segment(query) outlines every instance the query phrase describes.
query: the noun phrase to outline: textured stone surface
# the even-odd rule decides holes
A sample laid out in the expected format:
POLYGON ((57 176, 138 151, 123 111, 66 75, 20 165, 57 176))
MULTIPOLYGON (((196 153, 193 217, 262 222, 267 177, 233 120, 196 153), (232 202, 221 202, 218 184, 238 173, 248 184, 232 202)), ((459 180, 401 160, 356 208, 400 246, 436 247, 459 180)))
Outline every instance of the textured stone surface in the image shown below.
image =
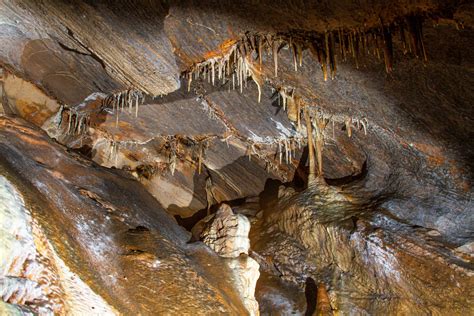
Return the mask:
POLYGON ((238 290, 244 304, 251 315, 259 315, 259 305, 255 298, 255 290, 257 281, 260 275, 259 270, 259 265, 255 260, 248 256, 250 241, 248 237, 250 229, 250 221, 243 215, 239 214, 235 214, 230 206, 222 203, 216 213, 208 216, 199 222, 193 227, 192 232, 195 239, 201 240, 221 257, 227 258, 226 263, 231 270, 233 275, 233 281, 238 290))
POLYGON ((214 215, 210 216, 203 220, 206 222, 199 236, 202 241, 222 257, 235 258, 242 254, 248 254, 250 243, 248 236, 250 229, 250 222, 245 216, 238 214, 234 214, 230 206, 226 204, 222 204, 214 215))
MULTIPOLYGON (((185 310, 209 306, 202 313, 225 309, 240 313, 244 307, 222 303, 245 301, 245 290, 229 291, 229 283, 240 284, 245 277, 229 282, 233 273, 244 276, 244 266, 216 275, 204 268, 226 265, 199 243, 176 250, 173 241, 184 246, 188 233, 170 220, 159 221, 164 213, 153 198, 189 228, 223 202, 244 208, 243 197, 262 195, 266 212, 249 212, 256 252, 249 253, 266 271, 257 296, 262 301, 262 312, 288 311, 309 312, 314 297, 294 289, 315 283, 315 296, 321 282, 327 286, 331 309, 373 314, 471 313, 473 199, 472 194, 473 152, 473 5, 465 1, 409 0, 374 1, 187 1, 55 1, 5 0, 0 8, 0 57, 2 76, 0 113, 15 114, 47 130, 50 136, 80 154, 111 170, 105 172, 86 159, 86 167, 63 172, 69 155, 48 153, 49 141, 17 123, 1 125, 5 143, 16 145, 3 152, 1 158, 23 178, 38 191, 24 196, 45 196, 57 205, 42 224, 51 240, 86 230, 72 247, 80 254, 74 261, 56 239, 51 241, 61 259, 109 304, 118 296, 145 314, 157 296, 164 297, 159 312, 175 311, 168 296, 177 299, 185 310), (279 45, 246 55, 239 67, 251 67, 241 93, 232 89, 231 75, 212 86, 209 71, 188 85, 184 71, 198 69, 196 63, 205 61, 219 69, 219 60, 241 39, 249 40, 239 47, 248 52, 259 38, 279 45), (308 177, 306 142, 288 144, 289 137, 305 137, 305 125, 297 132, 295 104, 306 106, 313 118, 329 120, 321 135, 324 181, 301 193, 308 177), (427 53, 427 61, 406 50, 396 28, 415 15, 422 15, 423 43, 427 53), (109 94, 131 88, 149 93, 136 113, 103 108, 102 100, 109 94), (341 57, 339 29, 379 36, 377 47, 363 47, 358 56, 341 57), (323 38, 336 36, 337 74, 326 82, 315 50, 329 50, 323 38), (192 301, 177 287, 156 286, 183 275, 193 275, 192 265, 205 276, 202 284, 191 276, 182 282, 200 294, 192 301), (85 207, 98 202, 114 220, 112 225, 85 207), (107 233, 114 241, 98 238, 109 251, 100 250, 101 261, 89 241, 107 233), (125 275, 114 284, 104 276, 115 263, 125 275), (390 55, 389 40, 393 39, 393 71, 385 73, 382 59, 390 55), (278 90, 294 95, 285 112, 278 90), (215 284, 218 302, 207 298, 207 287, 215 284), (139 284, 148 287, 131 294, 130 284, 139 284), (167 271, 156 275, 156 259, 167 271), (278 51, 278 77, 275 73, 274 48, 278 51), (286 183, 279 193, 272 187, 279 181, 286 183), (66 132, 80 118, 85 124, 66 132), (156 249, 176 255, 162 258, 156 249), (122 175, 126 180, 107 177, 110 173, 122 175), (138 179, 152 195, 143 191, 138 179)), ((118 303, 116 309, 131 313, 118 303)))
POLYGON ((348 199, 350 190, 339 191, 314 186, 301 193, 295 193, 268 210, 267 214, 251 236, 253 250, 260 254, 269 271, 277 271, 281 279, 304 288, 307 278, 326 284, 334 301, 332 308, 344 313, 376 314, 380 313, 397 314, 451 313, 460 315, 472 312, 472 286, 474 278, 472 262, 472 258, 456 254, 454 247, 437 237, 430 236, 429 231, 423 228, 410 226, 400 222, 386 214, 372 210, 363 212, 360 207, 354 207, 354 200, 348 199))
POLYGON ((246 256, 241 256, 241 257, 228 260, 225 261, 231 270, 234 276, 234 283, 238 290, 242 299, 243 303, 247 309, 250 315, 259 315, 259 305, 255 297, 255 290, 257 281, 260 275, 259 270, 259 264, 255 260, 250 257, 246 256))
MULTIPOLYGON (((67 150, 49 139, 45 133, 19 119, 2 117, 0 119, 0 146, 1 150, 0 165, 1 174, 20 192, 33 219, 44 234, 46 240, 64 264, 59 270, 73 272, 62 276, 51 270, 49 278, 63 280, 76 275, 102 299, 120 313, 186 313, 190 311, 206 314, 217 311, 241 314, 246 312, 238 293, 232 283, 227 283, 231 276, 231 270, 225 268, 223 260, 199 245, 186 245, 188 234, 165 212, 160 204, 137 182, 123 173, 105 169, 75 154, 68 154, 67 150), (219 266, 219 276, 212 272, 214 266, 219 266)), ((58 296, 67 302, 67 296, 58 293, 45 296, 48 304, 54 302, 53 298, 58 296)), ((29 251, 20 251, 20 256, 28 256, 29 251)), ((24 225, 19 225, 22 230, 29 229, 24 225)), ((73 293, 72 300, 82 297, 77 296, 73 293)), ((3 248, 1 253, 6 255, 3 248)))

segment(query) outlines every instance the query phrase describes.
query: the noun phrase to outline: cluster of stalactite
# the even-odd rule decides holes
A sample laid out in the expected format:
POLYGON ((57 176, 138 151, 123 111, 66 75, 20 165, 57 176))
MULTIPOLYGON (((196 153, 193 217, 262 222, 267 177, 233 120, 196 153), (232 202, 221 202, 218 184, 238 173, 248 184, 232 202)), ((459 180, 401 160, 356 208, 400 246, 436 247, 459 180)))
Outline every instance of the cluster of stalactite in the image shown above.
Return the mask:
POLYGON ((58 113, 58 118, 57 123, 58 129, 63 129, 63 135, 75 136, 81 135, 86 132, 90 124, 90 118, 91 114, 90 112, 74 108, 67 108, 62 105, 58 113))
POLYGON ((138 114, 139 105, 143 104, 145 98, 145 94, 139 90, 129 89, 124 91, 118 92, 110 95, 101 101, 100 107, 89 107, 87 104, 74 107, 68 107, 63 105, 58 112, 56 122, 58 129, 62 129, 62 134, 69 136, 79 136, 84 134, 90 126, 91 116, 100 112, 106 109, 110 109, 116 113, 116 125, 118 125, 119 113, 128 109, 129 114, 134 113, 136 118, 138 114))
MULTIPOLYGON (((307 41, 308 46, 313 55, 317 57, 323 72, 324 80, 327 80, 329 76, 333 79, 335 78, 337 69, 337 60, 344 61, 351 57, 354 60, 356 68, 359 68, 360 59, 366 56, 374 56, 380 60, 383 58, 386 72, 389 73, 393 70, 394 50, 394 37, 398 35, 403 54, 411 53, 427 62, 427 56, 423 41, 422 25, 424 17, 411 15, 386 25, 382 20, 379 27, 367 30, 363 28, 355 28, 351 30, 346 30, 340 29, 324 33, 324 35, 316 36, 311 40, 307 41)), ((294 50, 296 55, 298 50, 294 50)))
POLYGON ((411 53, 425 61, 428 59, 423 41, 422 25, 424 17, 416 15, 411 15, 387 24, 380 20, 380 27, 367 29, 363 28, 329 30, 323 34, 311 32, 297 32, 272 34, 250 33, 246 34, 223 54, 193 65, 185 75, 188 80, 188 89, 190 89, 192 81, 202 77, 214 85, 220 80, 223 84, 230 82, 229 88, 240 87, 241 92, 249 77, 256 83, 259 90, 258 101, 261 97, 261 88, 264 81, 261 71, 261 67, 263 60, 263 53, 272 54, 274 67, 274 76, 278 77, 278 53, 285 46, 291 50, 293 57, 293 62, 295 71, 302 66, 303 51, 309 49, 321 65, 324 80, 330 78, 335 79, 338 61, 345 61, 349 58, 353 59, 358 69, 362 57, 371 55, 384 60, 385 68, 388 73, 393 70, 394 50, 394 37, 398 34, 401 45, 401 49, 404 54, 411 53))
MULTIPOLYGON (((247 144, 246 154, 250 161, 252 156, 263 162, 267 172, 278 171, 283 164, 292 165, 304 146, 308 146, 309 152, 309 162, 310 178, 314 177, 323 176, 323 149, 328 137, 328 126, 332 125, 332 138, 335 139, 335 130, 341 126, 345 128, 348 137, 352 137, 354 131, 362 131, 366 136, 368 127, 368 120, 364 118, 325 114, 315 106, 302 106, 298 111, 298 117, 303 114, 298 120, 302 122, 299 131, 293 135, 282 135, 275 137, 266 137, 259 140, 252 138, 243 138, 232 134, 220 135, 202 135, 191 137, 180 135, 166 135, 156 138, 160 144, 155 150, 166 159, 153 166, 153 170, 163 172, 167 170, 174 175, 178 161, 187 161, 195 167, 198 174, 202 174, 207 151, 213 140, 219 140, 229 145, 229 140, 233 137, 247 144)), ((131 141, 119 142, 110 139, 108 157, 109 161, 116 161, 121 147, 125 149, 130 145, 138 145, 131 141)), ((294 102, 289 92, 287 102, 294 102)))
POLYGON ((124 111, 128 109, 129 114, 135 113, 135 117, 138 117, 139 105, 143 104, 145 99, 145 95, 142 91, 134 89, 126 89, 128 90, 118 92, 110 95, 105 98, 102 102, 101 109, 112 109, 116 114, 116 125, 118 125, 119 117, 119 113, 124 111))
POLYGON ((323 179, 323 151, 326 140, 326 129, 331 122, 332 126, 332 138, 335 139, 335 124, 342 121, 348 137, 351 138, 353 130, 363 131, 366 136, 369 123, 367 118, 349 117, 342 117, 325 114, 314 107, 304 107, 303 112, 306 124, 306 132, 308 148, 309 164, 309 178, 310 180, 318 178, 323 179))
POLYGON ((194 65, 191 70, 186 75, 188 82, 188 91, 190 90, 192 81, 201 78, 214 85, 215 85, 218 80, 224 84, 230 81, 229 90, 231 86, 234 91, 237 86, 242 93, 244 86, 247 86, 249 76, 256 84, 258 89, 258 103, 261 99, 261 90, 264 83, 261 72, 251 61, 252 57, 251 58, 252 51, 245 45, 246 41, 241 40, 230 48, 228 52, 219 57, 215 57, 194 65))

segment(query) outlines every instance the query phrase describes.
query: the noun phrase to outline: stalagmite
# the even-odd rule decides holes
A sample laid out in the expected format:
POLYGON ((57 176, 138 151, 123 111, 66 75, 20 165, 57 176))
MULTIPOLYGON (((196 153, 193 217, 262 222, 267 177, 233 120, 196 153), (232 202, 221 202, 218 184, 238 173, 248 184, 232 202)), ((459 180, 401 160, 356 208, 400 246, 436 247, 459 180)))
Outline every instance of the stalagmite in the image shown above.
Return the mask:
POLYGON ((330 304, 330 300, 325 286, 324 283, 319 283, 317 290, 317 294, 316 309, 314 314, 312 315, 323 316, 332 316, 333 312, 330 304))

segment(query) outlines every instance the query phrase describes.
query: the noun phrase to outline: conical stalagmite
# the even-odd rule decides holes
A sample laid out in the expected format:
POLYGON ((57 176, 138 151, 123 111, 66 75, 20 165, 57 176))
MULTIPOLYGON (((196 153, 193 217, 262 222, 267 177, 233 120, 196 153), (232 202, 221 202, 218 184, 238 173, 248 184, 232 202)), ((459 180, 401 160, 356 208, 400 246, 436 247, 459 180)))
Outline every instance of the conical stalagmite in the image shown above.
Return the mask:
POLYGON ((332 316, 333 312, 330 303, 329 297, 325 286, 323 282, 318 284, 317 292, 316 305, 316 309, 314 313, 313 312, 313 316, 332 316))

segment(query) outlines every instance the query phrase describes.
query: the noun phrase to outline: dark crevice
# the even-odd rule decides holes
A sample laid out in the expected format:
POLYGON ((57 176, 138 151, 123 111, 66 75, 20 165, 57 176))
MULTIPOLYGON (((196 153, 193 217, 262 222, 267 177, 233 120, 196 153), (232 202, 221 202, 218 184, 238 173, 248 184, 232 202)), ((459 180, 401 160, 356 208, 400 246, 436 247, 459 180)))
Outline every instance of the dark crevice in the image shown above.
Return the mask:
POLYGON ((352 174, 344 177, 330 179, 332 178, 325 178, 326 183, 329 185, 334 186, 338 186, 347 185, 356 181, 362 180, 363 179, 367 176, 368 172, 367 163, 367 159, 365 159, 361 167, 361 169, 359 173, 352 174))
POLYGON ((68 35, 77 43, 87 51, 90 53, 88 54, 83 53, 71 48, 69 48, 63 44, 58 41, 58 43, 63 49, 77 53, 81 55, 84 55, 89 56, 96 60, 102 67, 104 69, 106 69, 106 65, 104 61, 96 54, 93 52, 85 45, 74 36, 74 34, 70 28, 66 27, 68 35))
POLYGON ((312 316, 314 313, 316 309, 317 287, 317 286, 314 280, 310 277, 309 276, 306 280, 305 287, 305 294, 307 306, 305 314, 305 316, 312 316))
POLYGON ((62 43, 63 42, 57 41, 58 45, 63 49, 80 55, 87 56, 91 56, 90 54, 82 52, 76 49, 72 48, 69 47, 62 43))
MULTIPOLYGON (((205 218, 208 214, 207 207, 196 212, 190 217, 182 217, 178 215, 174 216, 179 225, 189 231, 201 220, 205 218)), ((246 198, 241 198, 229 201, 224 201, 220 203, 214 204, 210 207, 209 214, 214 214, 218 209, 220 205, 224 203, 230 205, 228 206, 235 207, 244 204, 246 198)))

